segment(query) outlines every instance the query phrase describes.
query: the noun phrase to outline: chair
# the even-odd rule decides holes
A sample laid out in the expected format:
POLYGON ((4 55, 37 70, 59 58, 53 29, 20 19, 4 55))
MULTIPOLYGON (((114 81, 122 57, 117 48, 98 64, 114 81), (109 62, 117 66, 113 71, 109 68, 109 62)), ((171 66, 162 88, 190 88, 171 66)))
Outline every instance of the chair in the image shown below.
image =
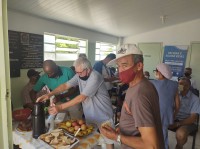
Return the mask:
POLYGON ((199 115, 198 113, 197 120, 196 126, 197 124, 196 128, 197 129, 189 134, 189 135, 193 137, 192 145, 192 149, 195 149, 195 145, 196 137, 198 131, 199 123, 199 115))
MULTIPOLYGON (((197 122, 195 123, 196 127, 196 129, 188 135, 191 136, 193 137, 192 145, 192 149, 195 149, 195 145, 196 137, 198 131, 199 121, 199 113, 197 117, 197 122)), ((176 132, 177 129, 168 129, 171 131, 176 132)))

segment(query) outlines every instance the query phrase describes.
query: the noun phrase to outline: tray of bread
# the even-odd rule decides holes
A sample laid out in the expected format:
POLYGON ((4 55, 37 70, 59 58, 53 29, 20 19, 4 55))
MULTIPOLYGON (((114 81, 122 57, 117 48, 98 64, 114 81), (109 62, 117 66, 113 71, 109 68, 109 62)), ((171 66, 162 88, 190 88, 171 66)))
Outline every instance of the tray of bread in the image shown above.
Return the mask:
POLYGON ((66 132, 65 130, 61 129, 56 129, 54 130, 53 130, 49 133, 43 134, 39 136, 39 139, 43 141, 52 147, 56 149, 70 149, 74 147, 75 145, 79 143, 79 140, 66 132))
POLYGON ((80 119, 81 120, 69 120, 62 122, 58 124, 58 128, 65 129, 69 134, 74 135, 79 129, 80 127, 80 130, 76 136, 79 137, 83 137, 88 135, 92 133, 94 129, 94 127, 95 126, 86 124, 84 120, 80 119))

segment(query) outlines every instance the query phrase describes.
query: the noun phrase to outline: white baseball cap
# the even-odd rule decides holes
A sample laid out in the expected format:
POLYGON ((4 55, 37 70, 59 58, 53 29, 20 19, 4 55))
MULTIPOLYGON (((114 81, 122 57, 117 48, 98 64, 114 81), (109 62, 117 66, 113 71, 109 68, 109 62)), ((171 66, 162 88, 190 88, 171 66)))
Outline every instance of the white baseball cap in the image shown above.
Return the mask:
POLYGON ((170 66, 164 63, 159 63, 161 64, 158 64, 156 68, 165 78, 170 79, 172 78, 172 74, 170 66))
POLYGON ((129 55, 135 54, 139 55, 143 55, 142 51, 138 48, 134 45, 136 44, 126 44, 122 45, 119 49, 116 54, 116 59, 114 59, 107 64, 109 66, 115 65, 116 64, 116 60, 122 57, 129 55))

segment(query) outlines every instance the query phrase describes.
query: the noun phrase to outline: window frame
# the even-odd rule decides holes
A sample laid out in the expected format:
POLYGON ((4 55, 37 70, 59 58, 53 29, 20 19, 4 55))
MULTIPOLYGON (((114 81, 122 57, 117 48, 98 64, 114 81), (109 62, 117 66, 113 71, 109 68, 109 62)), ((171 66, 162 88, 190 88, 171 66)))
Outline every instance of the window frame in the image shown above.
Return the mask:
POLYGON ((99 61, 104 59, 108 54, 112 53, 116 54, 117 48, 117 44, 109 43, 104 42, 96 41, 95 52, 95 61, 99 61), (113 51, 106 50, 108 51, 104 50, 101 50, 101 46, 108 46, 112 47, 112 50, 113 51), (106 53, 102 56, 101 57, 101 52, 102 52, 106 53), (100 44, 100 47, 97 47, 97 44, 100 44), (99 56, 98 60, 97 57, 97 56, 99 56), (115 48, 114 50, 113 48, 114 46, 115 48))
MULTIPOLYGON (((77 59, 79 54, 82 53, 83 53, 87 55, 88 47, 88 39, 86 39, 74 37, 63 35, 51 33, 45 32, 44 35, 44 60, 51 59, 55 61, 73 61, 77 59), (68 48, 67 47, 65 51, 64 48, 62 52, 61 48, 59 52, 59 49, 57 49, 62 47, 57 47, 59 46, 55 45, 60 43, 56 41, 60 40, 58 39, 62 40, 61 38, 63 37, 64 38, 69 38, 78 40, 77 43, 78 41, 77 45, 78 44, 77 52, 74 52, 75 55, 76 53, 76 58, 69 59, 65 58, 67 59, 62 59, 60 58, 59 60, 58 55, 60 54, 64 56, 66 54, 71 52, 71 55, 73 55, 73 51, 70 51, 77 48, 68 48), (45 36, 47 35, 53 36, 55 37, 54 42, 45 42, 45 36), (50 45, 49 46, 53 45, 54 47, 52 51, 48 51, 45 49, 45 45, 46 46, 50 45), (46 58, 45 54, 52 54, 52 57, 48 58, 46 58), (81 44, 80 45, 81 41, 85 42, 85 46, 81 44), (81 48, 85 50, 85 52, 82 52, 81 49, 81 48), (70 50, 68 52, 67 49, 68 49, 70 50)), ((73 41, 77 42, 74 40, 66 40, 66 45, 76 45, 74 44, 70 44, 69 41, 73 41)), ((60 42, 62 45, 62 43, 65 44, 64 42, 60 42)), ((62 39, 64 40, 66 39, 62 39)))

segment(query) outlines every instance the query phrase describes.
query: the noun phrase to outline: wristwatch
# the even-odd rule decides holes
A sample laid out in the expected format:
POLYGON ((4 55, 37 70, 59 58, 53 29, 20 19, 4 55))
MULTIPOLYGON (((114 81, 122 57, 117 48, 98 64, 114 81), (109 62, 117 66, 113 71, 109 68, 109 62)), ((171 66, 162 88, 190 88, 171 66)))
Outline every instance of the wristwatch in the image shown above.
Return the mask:
POLYGON ((121 143, 121 138, 120 133, 117 137, 117 141, 120 145, 121 143))

